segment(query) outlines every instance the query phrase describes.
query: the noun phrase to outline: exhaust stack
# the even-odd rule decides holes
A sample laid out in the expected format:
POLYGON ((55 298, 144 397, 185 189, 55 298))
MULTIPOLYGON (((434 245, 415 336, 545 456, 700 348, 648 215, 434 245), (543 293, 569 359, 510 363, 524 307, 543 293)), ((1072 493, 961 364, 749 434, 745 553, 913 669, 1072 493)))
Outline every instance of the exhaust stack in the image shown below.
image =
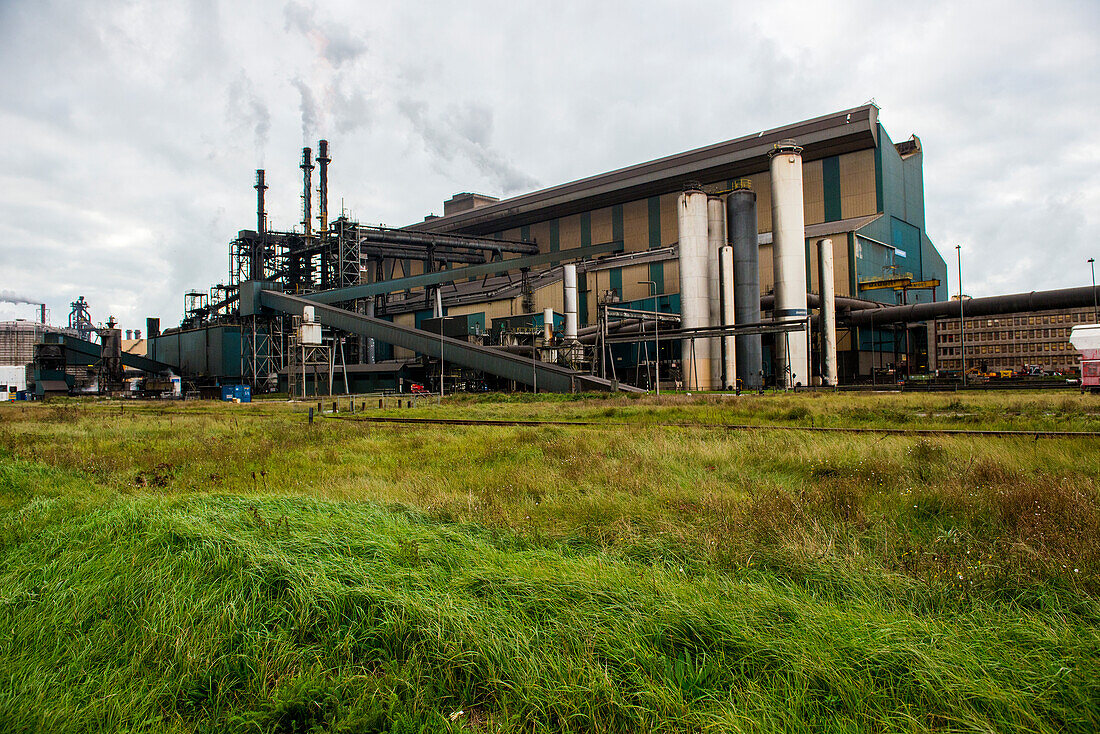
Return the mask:
POLYGON ((309 237, 312 232, 311 177, 314 167, 311 156, 312 152, 308 146, 302 149, 302 160, 300 167, 303 172, 303 192, 302 196, 303 208, 303 216, 302 220, 303 234, 309 237))
MULTIPOLYGON (((801 148, 792 140, 784 140, 776 144, 771 153, 771 167, 773 251, 773 269, 775 288, 775 304, 773 308, 773 318, 778 321, 805 321, 807 316, 805 234, 801 148)), ((806 333, 795 332, 777 336, 777 379, 787 388, 810 384, 809 353, 806 333)))
POLYGON ((319 185, 318 189, 319 201, 319 226, 318 231, 323 234, 328 230, 328 165, 331 159, 328 154, 328 140, 319 140, 318 145, 318 155, 316 159, 319 167, 319 185))

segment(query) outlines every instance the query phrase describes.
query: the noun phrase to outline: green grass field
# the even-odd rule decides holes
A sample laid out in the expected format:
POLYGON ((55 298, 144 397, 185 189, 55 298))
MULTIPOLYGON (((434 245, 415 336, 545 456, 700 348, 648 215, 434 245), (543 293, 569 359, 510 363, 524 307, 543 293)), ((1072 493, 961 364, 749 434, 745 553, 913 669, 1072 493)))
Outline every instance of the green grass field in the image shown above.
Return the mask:
POLYGON ((1100 431, 1100 401, 1087 395, 1012 394, 816 395, 719 397, 499 396, 457 397, 419 408, 321 416, 310 426, 301 404, 70 402, 0 405, 0 732, 408 732, 871 731, 1090 732, 1100 727, 1100 438, 930 436, 715 429, 712 425, 1100 431), (587 420, 595 426, 458 426, 373 424, 358 418, 382 416, 587 420))

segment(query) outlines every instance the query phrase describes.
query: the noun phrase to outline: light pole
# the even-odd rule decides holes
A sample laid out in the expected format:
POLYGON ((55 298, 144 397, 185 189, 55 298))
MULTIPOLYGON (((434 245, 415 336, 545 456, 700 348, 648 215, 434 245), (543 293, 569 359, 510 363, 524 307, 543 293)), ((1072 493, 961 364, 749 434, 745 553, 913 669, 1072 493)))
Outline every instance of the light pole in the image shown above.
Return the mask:
POLYGON ((964 307, 962 280, 961 251, 961 245, 956 245, 959 279, 960 328, 960 353, 961 375, 962 387, 966 386, 965 346, 964 307))
POLYGON ((1095 258, 1089 258, 1087 262, 1089 263, 1092 277, 1092 284, 1094 307, 1094 320, 1100 323, 1100 309, 1098 309, 1097 300, 1097 294, 1094 263, 1095 263, 1095 258))
POLYGON ((657 285, 655 281, 648 280, 646 281, 639 281, 639 284, 646 284, 650 286, 650 290, 654 300, 655 336, 655 385, 657 398, 660 394, 659 379, 659 321, 658 310, 657 285))

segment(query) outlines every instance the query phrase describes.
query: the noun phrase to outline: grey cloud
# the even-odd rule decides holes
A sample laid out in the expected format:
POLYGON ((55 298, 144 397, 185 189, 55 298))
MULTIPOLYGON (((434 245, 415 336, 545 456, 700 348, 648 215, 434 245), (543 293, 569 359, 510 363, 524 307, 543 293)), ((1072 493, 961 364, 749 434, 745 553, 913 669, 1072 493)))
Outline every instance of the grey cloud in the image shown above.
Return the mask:
POLYGON ((298 32, 314 39, 319 44, 319 52, 333 67, 338 68, 361 57, 368 50, 365 40, 354 35, 346 25, 335 23, 320 24, 315 17, 316 13, 313 7, 291 0, 284 8, 284 26, 286 30, 298 32))

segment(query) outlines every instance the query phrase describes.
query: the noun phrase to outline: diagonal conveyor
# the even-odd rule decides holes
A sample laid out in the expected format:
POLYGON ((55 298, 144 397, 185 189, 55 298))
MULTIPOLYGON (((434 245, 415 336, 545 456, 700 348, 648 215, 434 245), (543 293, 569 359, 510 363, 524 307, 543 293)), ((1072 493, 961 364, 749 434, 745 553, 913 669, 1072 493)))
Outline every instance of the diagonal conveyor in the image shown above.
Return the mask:
POLYGON ((305 306, 313 306, 317 321, 332 328, 361 335, 436 358, 445 357, 446 361, 553 392, 610 391, 616 389, 632 392, 643 392, 631 386, 617 385, 611 381, 556 365, 526 358, 499 350, 436 334, 424 330, 402 326, 380 319, 321 304, 301 297, 270 290, 261 290, 258 297, 262 306, 290 315, 301 315, 305 306))

